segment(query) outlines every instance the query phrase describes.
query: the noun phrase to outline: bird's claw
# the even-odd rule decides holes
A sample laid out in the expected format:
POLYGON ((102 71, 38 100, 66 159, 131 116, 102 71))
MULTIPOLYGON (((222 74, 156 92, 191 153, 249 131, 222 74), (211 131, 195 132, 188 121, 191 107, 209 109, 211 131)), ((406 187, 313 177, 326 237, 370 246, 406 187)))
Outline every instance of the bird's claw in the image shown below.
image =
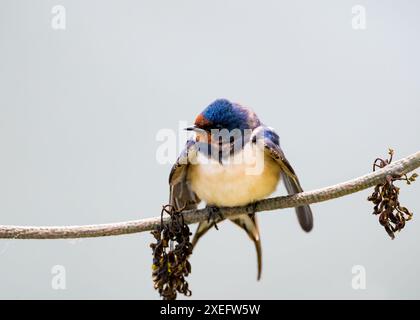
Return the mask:
POLYGON ((248 213, 253 215, 254 214, 256 213, 257 206, 257 202, 254 202, 250 204, 249 205, 247 209, 248 213))
POLYGON ((211 222, 213 222, 216 229, 217 230, 219 230, 216 222, 224 219, 224 217, 219 207, 215 206, 207 206, 208 212, 208 218, 207 222, 213 221, 211 222))

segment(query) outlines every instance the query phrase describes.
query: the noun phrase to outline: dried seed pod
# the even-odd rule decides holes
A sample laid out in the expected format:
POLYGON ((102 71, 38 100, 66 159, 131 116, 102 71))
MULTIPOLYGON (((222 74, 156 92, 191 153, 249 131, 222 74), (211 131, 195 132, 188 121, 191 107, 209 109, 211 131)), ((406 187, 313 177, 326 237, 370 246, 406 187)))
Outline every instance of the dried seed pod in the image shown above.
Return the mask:
POLYGON ((191 291, 189 290, 188 283, 185 279, 191 272, 191 266, 188 259, 192 252, 192 245, 190 241, 190 237, 191 233, 188 226, 184 222, 182 210, 176 210, 172 205, 167 205, 163 207, 161 214, 161 225, 151 232, 157 242, 150 245, 153 251, 153 257, 152 274, 154 283, 154 287, 165 300, 173 300, 177 298, 177 293, 181 293, 187 296, 191 296, 191 291), (165 213, 170 215, 170 223, 163 224, 163 216, 165 213))
MULTIPOLYGON (((400 231, 405 227, 406 221, 409 221, 413 215, 407 208, 400 205, 399 196, 400 189, 394 185, 394 181, 402 180, 409 184, 415 181, 418 175, 415 173, 410 176, 404 175, 388 175, 383 183, 376 185, 371 196, 368 197, 368 201, 371 201, 374 205, 374 210, 373 214, 379 215, 379 222, 385 229, 389 236, 393 239, 395 238, 395 233, 400 231)), ((384 159, 377 158, 374 162, 373 167, 373 172, 377 168, 383 168, 392 162, 394 151, 389 148, 389 158, 384 160, 384 159)))

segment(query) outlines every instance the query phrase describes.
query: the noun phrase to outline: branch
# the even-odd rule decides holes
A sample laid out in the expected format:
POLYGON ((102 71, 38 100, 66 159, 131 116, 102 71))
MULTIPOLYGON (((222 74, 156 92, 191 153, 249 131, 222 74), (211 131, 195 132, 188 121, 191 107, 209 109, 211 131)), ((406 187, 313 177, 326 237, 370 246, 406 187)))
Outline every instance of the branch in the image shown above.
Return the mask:
MULTIPOLYGON (((262 200, 256 203, 256 206, 250 206, 226 208, 221 208, 221 212, 225 218, 231 218, 238 215, 252 212, 254 210, 258 212, 294 207, 321 202, 345 196, 371 187, 383 182, 387 175, 404 174, 414 170, 420 166, 420 151, 419 151, 407 157, 394 162, 379 170, 351 180, 331 186, 307 192, 300 193, 289 196, 281 196, 262 200)), ((161 224, 161 217, 155 217, 144 219, 124 222, 104 224, 76 226, 44 226, 40 227, 30 226, 0 226, 0 238, 17 239, 57 239, 97 237, 129 234, 150 231, 161 224)), ((190 224, 206 220, 208 217, 208 213, 207 209, 200 209, 183 212, 185 223, 190 224)), ((164 217, 163 222, 168 222, 169 217, 164 217)))

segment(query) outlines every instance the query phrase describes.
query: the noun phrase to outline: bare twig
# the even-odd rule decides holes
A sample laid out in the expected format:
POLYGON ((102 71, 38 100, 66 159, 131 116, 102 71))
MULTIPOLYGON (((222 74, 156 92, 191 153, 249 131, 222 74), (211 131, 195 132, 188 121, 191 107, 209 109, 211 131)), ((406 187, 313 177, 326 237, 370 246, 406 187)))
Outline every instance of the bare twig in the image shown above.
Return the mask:
MULTIPOLYGON (((224 217, 229 218, 242 214, 248 213, 253 210, 259 211, 269 211, 284 208, 296 207, 303 205, 321 202, 341 197, 372 187, 383 181, 389 175, 402 175, 412 171, 420 166, 420 151, 419 151, 407 157, 394 162, 379 170, 351 180, 331 186, 307 192, 304 192, 290 196, 284 196, 267 199, 260 201, 254 206, 250 206, 226 208, 222 208, 221 211, 224 217)), ((161 217, 157 217, 124 222, 104 224, 76 226, 44 226, 40 227, 32 226, 0 226, 0 238, 25 239, 55 239, 78 238, 96 237, 120 235, 150 231, 161 224, 161 217)), ((196 223, 207 219, 208 215, 207 209, 186 211, 183 213, 186 224, 196 223)), ((167 218, 162 222, 167 223, 169 218, 167 218)))

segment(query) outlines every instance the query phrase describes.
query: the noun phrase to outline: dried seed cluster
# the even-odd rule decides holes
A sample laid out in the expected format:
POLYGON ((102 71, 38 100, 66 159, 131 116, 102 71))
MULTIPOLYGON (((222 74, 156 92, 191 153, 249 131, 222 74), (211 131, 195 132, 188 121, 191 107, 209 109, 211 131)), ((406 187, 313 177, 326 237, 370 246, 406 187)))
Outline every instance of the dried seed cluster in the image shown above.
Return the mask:
MULTIPOLYGON (((404 175, 388 175, 383 183, 376 185, 374 191, 371 196, 368 197, 368 200, 374 203, 374 210, 373 214, 379 215, 379 222, 385 229, 389 236, 393 239, 395 238, 395 232, 399 232, 404 228, 406 221, 409 221, 414 214, 405 207, 400 205, 399 198, 399 193, 400 189, 394 185, 394 182, 400 180, 406 181, 407 184, 411 184, 417 178, 417 174, 415 173, 410 176, 404 175)), ((373 165, 373 172, 377 168, 383 168, 391 162, 393 157, 394 151, 389 148, 389 158, 384 160, 379 158, 376 159, 373 165)))
POLYGON ((191 266, 188 259, 192 252, 192 245, 190 241, 190 237, 191 233, 187 224, 185 225, 181 209, 177 211, 172 205, 165 205, 161 212, 161 225, 151 232, 157 242, 150 245, 153 251, 153 257, 152 274, 154 283, 154 287, 165 300, 175 300, 178 292, 190 297, 191 293, 188 287, 188 283, 185 278, 191 273, 191 266), (163 215, 166 213, 170 215, 170 222, 163 224, 163 215))

